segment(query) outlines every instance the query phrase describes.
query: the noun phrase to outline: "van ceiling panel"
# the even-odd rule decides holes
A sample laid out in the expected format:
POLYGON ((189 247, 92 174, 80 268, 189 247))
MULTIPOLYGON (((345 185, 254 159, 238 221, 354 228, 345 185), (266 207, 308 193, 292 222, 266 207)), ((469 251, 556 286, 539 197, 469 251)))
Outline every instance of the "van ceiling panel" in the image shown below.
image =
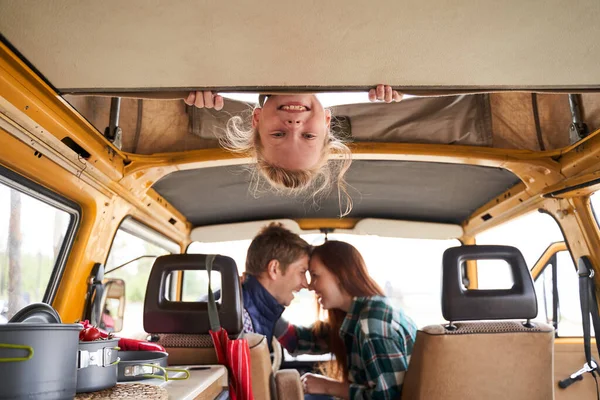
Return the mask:
POLYGON ((108 0, 95 2, 79 1, 0 0, 0 33, 57 88, 64 91, 101 89, 138 90, 146 88, 235 87, 365 87, 380 83, 406 87, 502 88, 527 87, 543 88, 600 87, 600 23, 600 2, 596 0, 563 1, 557 0, 406 1, 350 2, 346 0, 257 2, 233 1, 108 0))
MULTIPOLYGON (((348 218, 377 218, 460 224, 478 208, 521 181, 514 174, 503 169, 468 165, 396 161, 354 161, 347 175, 348 182, 351 186, 350 193, 354 202, 354 207, 348 218)), ((339 207, 335 190, 315 206, 311 199, 298 198, 292 199, 266 192, 253 195, 249 190, 249 172, 245 166, 228 166, 207 168, 174 172, 155 183, 153 188, 184 215, 195 226, 286 218, 338 218, 339 207)))

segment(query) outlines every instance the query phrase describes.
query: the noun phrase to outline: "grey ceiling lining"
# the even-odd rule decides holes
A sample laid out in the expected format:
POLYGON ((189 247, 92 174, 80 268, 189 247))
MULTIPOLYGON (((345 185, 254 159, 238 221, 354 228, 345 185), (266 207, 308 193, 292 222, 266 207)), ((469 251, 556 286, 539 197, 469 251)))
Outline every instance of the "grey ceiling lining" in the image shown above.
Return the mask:
MULTIPOLYGON (((354 207, 348 218, 382 218, 460 224, 478 208, 521 181, 511 172, 502 169, 467 165, 403 161, 354 161, 347 175, 354 207)), ((285 197, 266 192, 259 193, 256 199, 249 190, 249 173, 244 166, 228 166, 207 168, 175 172, 154 183, 153 188, 176 208, 195 226, 284 218, 338 218, 339 208, 335 189, 315 206, 310 199, 285 197)))

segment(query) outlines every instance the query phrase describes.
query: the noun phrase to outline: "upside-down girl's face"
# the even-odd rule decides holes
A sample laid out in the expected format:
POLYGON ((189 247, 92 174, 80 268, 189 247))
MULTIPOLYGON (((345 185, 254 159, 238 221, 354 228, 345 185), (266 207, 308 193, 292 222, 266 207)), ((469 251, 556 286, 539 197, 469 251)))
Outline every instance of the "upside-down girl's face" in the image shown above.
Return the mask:
POLYGON ((282 168, 290 170, 309 170, 318 168, 327 138, 331 120, 331 112, 324 109, 317 97, 311 94, 301 95, 276 95, 270 96, 262 107, 254 110, 252 122, 254 128, 257 128, 260 136, 262 156, 267 163, 282 168))

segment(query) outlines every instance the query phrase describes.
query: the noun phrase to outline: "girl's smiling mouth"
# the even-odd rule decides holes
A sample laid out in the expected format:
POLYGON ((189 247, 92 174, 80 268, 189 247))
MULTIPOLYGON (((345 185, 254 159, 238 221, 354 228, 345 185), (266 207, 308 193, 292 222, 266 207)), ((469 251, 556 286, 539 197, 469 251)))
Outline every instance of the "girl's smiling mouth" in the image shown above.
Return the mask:
POLYGON ((303 112, 310 111, 310 109, 308 106, 298 103, 289 103, 282 105, 277 109, 282 110, 288 112, 303 112))

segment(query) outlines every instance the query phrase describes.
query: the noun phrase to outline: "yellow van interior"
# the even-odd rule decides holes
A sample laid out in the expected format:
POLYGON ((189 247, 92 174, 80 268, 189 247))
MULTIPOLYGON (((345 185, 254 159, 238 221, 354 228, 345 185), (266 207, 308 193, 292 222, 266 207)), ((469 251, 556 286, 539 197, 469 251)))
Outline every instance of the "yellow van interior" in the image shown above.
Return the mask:
MULTIPOLYGON (((404 308, 420 328, 403 399, 461 398, 574 399, 595 397, 599 386, 591 373, 573 377, 586 363, 584 328, 590 314, 582 316, 578 273, 585 265, 600 285, 600 148, 599 1, 412 2, 280 2, 271 4, 151 1, 55 2, 0 0, 0 324, 7 323, 20 308, 40 301, 51 305, 65 324, 91 318, 101 325, 108 309, 114 334, 144 340, 156 335, 167 350, 170 366, 218 364, 210 341, 190 335, 171 336, 145 329, 145 302, 157 256, 219 254, 233 258, 241 276, 249 241, 270 221, 279 221, 314 245, 333 237, 354 244, 365 257, 369 271, 397 306, 404 308), (313 92, 330 100, 336 134, 350 142, 353 161, 347 175, 353 210, 341 219, 337 190, 317 198, 283 196, 253 184, 253 159, 219 148, 219 140, 231 115, 249 115, 261 94, 313 92), (426 340, 449 322, 442 316, 442 256, 447 249, 471 245, 512 245, 522 254, 535 288, 537 318, 524 322, 540 329, 521 335, 511 327, 482 325, 482 341, 444 334, 443 346, 426 340), (190 90, 212 90, 225 96, 225 109, 218 111, 187 106, 182 100, 190 90), (406 95, 398 104, 368 104, 365 91, 383 82, 406 95), (570 376, 574 380, 566 389, 560 386, 570 376)), ((299 375, 314 370, 328 357, 271 355, 262 338, 251 336, 253 379, 255 399, 303 399, 299 375)), ((497 260, 468 259, 460 272, 462 289, 472 292, 513 288, 514 272, 497 260)), ((175 269, 165 287, 168 301, 187 303, 206 295, 207 272, 175 269)), ((283 316, 307 326, 318 318, 315 296, 303 289, 283 316)), ((168 388, 170 398, 227 399, 227 372, 209 386, 195 387, 192 398, 168 388)), ((592 329, 592 358, 599 360, 592 329)))

